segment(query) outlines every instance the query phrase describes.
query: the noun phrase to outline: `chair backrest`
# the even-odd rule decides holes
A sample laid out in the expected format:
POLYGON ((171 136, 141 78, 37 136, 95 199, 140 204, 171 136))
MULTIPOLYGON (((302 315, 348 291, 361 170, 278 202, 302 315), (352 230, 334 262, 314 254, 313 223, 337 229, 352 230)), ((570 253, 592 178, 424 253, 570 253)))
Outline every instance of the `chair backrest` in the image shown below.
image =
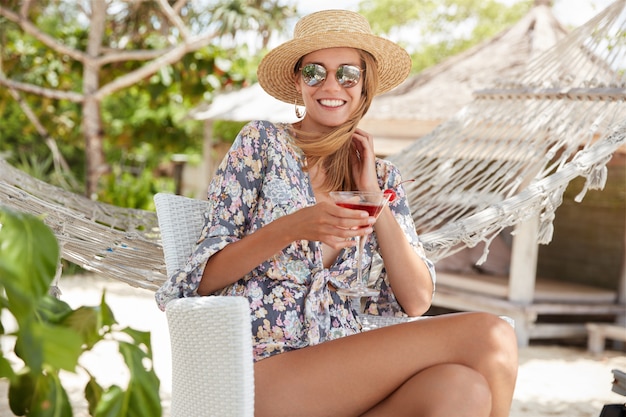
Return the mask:
POLYGON ((167 275, 182 267, 191 253, 204 223, 204 215, 208 208, 208 201, 190 198, 173 194, 157 193, 154 197, 166 265, 167 275))
MULTIPOLYGON (((172 388, 171 417, 252 417, 254 413, 254 381, 251 326, 248 300, 243 297, 229 297, 210 296, 174 299, 166 307, 172 354, 172 388)), ((191 253, 204 223, 204 214, 208 207, 208 202, 171 194, 158 193, 154 198, 168 275, 182 267, 191 253)))

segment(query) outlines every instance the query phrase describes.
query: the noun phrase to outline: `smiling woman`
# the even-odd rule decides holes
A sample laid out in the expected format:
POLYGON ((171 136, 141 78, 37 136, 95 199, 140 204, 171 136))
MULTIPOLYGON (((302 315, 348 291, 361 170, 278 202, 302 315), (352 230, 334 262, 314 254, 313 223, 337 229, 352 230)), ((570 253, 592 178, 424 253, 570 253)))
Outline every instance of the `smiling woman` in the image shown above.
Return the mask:
POLYGON ((328 10, 307 15, 296 24, 293 39, 273 49, 262 59, 257 72, 259 83, 268 94, 298 109, 304 105, 306 112, 296 123, 251 122, 242 129, 212 180, 208 194, 209 206, 200 238, 186 265, 172 273, 156 295, 162 309, 175 298, 211 295, 246 297, 249 306, 254 360, 255 416, 293 416, 296 410, 306 410, 307 415, 415 416, 438 415, 505 417, 509 412, 517 368, 517 345, 512 326, 493 314, 467 313, 435 317, 364 331, 363 313, 385 316, 413 317, 422 315, 432 303, 435 273, 415 229, 399 170, 391 162, 376 157, 373 135, 357 127, 375 96, 392 90, 406 79, 411 69, 411 58, 401 46, 373 34, 367 20, 357 13, 343 10, 328 10), (395 200, 374 213, 353 205, 335 203, 330 193, 343 191, 382 196, 385 189, 394 189, 395 200), (362 300, 346 294, 361 284, 361 275, 377 289, 362 300), (382 260, 382 267, 372 268, 374 258, 382 260))

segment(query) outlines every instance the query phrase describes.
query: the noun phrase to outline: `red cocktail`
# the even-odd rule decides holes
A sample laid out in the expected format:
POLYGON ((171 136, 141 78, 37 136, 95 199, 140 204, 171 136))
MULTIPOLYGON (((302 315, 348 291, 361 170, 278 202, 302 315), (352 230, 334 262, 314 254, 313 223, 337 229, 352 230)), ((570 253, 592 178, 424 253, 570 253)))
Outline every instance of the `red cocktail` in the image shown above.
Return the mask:
POLYGON ((384 205, 380 205, 376 204, 376 205, 368 203, 358 203, 336 202, 336 204, 342 207, 355 210, 360 210, 367 211, 369 215, 373 217, 377 217, 381 211, 384 205))
MULTIPOLYGON (((350 209, 367 211, 370 216, 377 218, 380 213, 389 200, 390 195, 381 191, 382 192, 344 191, 330 192, 331 197, 338 206, 350 209)), ((362 266, 362 260, 365 240, 366 236, 361 237, 357 235, 357 275, 356 284, 347 288, 340 288, 336 291, 343 295, 355 297, 371 296, 377 295, 379 291, 368 287, 366 282, 363 281, 362 266)))

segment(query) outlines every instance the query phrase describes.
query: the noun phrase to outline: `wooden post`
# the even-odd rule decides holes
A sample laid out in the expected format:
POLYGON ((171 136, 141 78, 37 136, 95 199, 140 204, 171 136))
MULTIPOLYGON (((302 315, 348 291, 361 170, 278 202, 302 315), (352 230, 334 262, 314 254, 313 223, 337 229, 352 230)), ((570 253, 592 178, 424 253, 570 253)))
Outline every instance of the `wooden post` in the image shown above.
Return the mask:
MULTIPOLYGON (((622 304, 626 304, 626 208, 624 208, 624 219, 625 217, 624 226, 624 253, 622 257, 622 273, 619 280, 618 297, 617 295, 618 302, 622 304)), ((618 320, 622 321, 618 323, 626 327, 626 316, 622 316, 618 320)))
MULTIPOLYGON (((624 253, 622 259, 622 266, 618 289, 618 298, 617 302, 621 305, 626 305, 626 222, 625 220, 624 241, 624 253)), ((626 329, 626 307, 625 310, 622 314, 618 314, 615 321, 617 326, 623 329, 626 329)), ((619 349, 623 349, 625 340, 621 340, 614 343, 614 348, 619 349)), ((626 218, 626 209, 624 212, 626 218)))
POLYGON ((508 300, 528 305, 533 302, 535 287, 538 252, 538 245, 537 241, 539 224, 538 216, 533 216, 532 218, 516 226, 513 241, 512 248, 508 300))
POLYGON ((213 128, 213 124, 211 119, 207 119, 204 121, 203 144, 203 152, 202 165, 200 172, 202 177, 200 181, 198 181, 198 188, 196 191, 197 195, 196 198, 202 199, 206 199, 208 187, 215 168, 213 162, 213 153, 214 143, 212 134, 213 128))
MULTIPOLYGON (((512 245, 511 264, 509 277, 508 296, 509 301, 520 305, 520 310, 532 303, 534 298, 538 250, 538 245, 537 241, 539 224, 538 214, 530 219, 516 226, 512 245)), ((523 314, 519 314, 515 319, 525 321, 522 323, 516 322, 516 330, 519 346, 527 346, 529 342, 529 331, 534 325, 527 316, 523 314)))

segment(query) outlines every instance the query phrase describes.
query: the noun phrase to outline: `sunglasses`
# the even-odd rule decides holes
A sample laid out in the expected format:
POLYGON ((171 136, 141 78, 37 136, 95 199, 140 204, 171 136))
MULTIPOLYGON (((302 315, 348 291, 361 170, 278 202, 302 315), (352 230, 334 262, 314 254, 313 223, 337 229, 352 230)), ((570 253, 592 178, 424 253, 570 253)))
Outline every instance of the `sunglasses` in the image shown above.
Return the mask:
MULTIPOLYGON (((359 81, 361 77, 361 73, 365 70, 357 66, 344 64, 337 68, 335 75, 338 83, 345 88, 350 88, 355 86, 359 81)), ((319 85, 324 82, 327 76, 327 70, 322 64, 311 63, 300 68, 304 82, 311 87, 319 85)))

